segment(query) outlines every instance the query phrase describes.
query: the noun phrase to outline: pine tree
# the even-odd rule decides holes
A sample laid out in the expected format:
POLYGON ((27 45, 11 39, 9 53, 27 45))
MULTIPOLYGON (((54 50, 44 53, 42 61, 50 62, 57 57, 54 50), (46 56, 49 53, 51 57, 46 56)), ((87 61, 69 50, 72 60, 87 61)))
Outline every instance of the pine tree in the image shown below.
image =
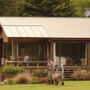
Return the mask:
POLYGON ((72 3, 71 0, 26 0, 23 5, 23 7, 24 7, 22 12, 22 16, 42 16, 51 17, 52 16, 56 17, 63 16, 61 17, 67 16, 65 17, 72 16, 73 16, 76 10, 75 11, 75 7, 72 3))

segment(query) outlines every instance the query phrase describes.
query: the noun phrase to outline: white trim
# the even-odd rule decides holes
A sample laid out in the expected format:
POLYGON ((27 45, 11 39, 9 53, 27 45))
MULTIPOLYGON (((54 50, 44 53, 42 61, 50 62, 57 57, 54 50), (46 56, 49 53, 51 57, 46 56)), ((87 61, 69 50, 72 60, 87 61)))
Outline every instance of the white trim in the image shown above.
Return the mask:
POLYGON ((56 61, 56 44, 57 43, 53 42, 53 61, 55 65, 57 64, 56 61))
POLYGON ((17 44, 17 49, 16 47, 17 51, 17 61, 18 59, 18 41, 17 44))

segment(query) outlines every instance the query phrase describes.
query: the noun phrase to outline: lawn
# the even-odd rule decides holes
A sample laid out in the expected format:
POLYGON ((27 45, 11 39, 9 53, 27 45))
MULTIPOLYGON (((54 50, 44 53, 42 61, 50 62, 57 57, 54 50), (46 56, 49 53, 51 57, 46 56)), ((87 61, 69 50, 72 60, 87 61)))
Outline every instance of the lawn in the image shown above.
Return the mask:
POLYGON ((65 81, 65 85, 63 86, 59 84, 58 86, 53 85, 39 84, 33 84, 19 85, 0 85, 0 90, 90 90, 90 81, 65 81))

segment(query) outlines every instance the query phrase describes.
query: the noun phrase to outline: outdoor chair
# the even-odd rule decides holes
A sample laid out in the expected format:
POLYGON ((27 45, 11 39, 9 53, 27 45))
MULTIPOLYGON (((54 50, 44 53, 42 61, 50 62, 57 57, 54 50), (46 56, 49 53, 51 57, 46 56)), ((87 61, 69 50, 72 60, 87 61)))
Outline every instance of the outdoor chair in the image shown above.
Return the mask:
POLYGON ((24 56, 24 62, 28 62, 29 58, 29 56, 24 56))
POLYGON ((15 61, 15 57, 14 56, 10 56, 10 59, 11 61, 15 61))
POLYGON ((24 61, 23 59, 24 66, 26 63, 27 67, 29 63, 28 64, 29 58, 29 56, 24 56, 24 61))
POLYGON ((14 56, 10 56, 8 61, 6 63, 7 65, 11 65, 14 66, 15 62, 14 64, 15 58, 14 56))

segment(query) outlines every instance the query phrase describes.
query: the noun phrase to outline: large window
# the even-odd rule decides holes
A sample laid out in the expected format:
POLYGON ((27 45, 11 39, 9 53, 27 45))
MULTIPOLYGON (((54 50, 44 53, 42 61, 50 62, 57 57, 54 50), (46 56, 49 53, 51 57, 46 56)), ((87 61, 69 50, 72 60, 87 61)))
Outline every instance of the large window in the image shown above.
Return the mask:
POLYGON ((65 65, 69 65, 67 66, 72 65, 76 65, 74 66, 78 65, 76 66, 81 65, 87 65, 87 44, 84 42, 74 42, 76 41, 70 42, 72 41, 68 42, 63 42, 65 41, 61 42, 56 42, 56 58, 61 59, 63 61, 64 60, 65 65))
MULTIPOLYGON (((17 61, 22 61, 23 63, 25 56, 28 56, 29 57, 28 64, 30 66, 37 66, 37 63, 40 67, 41 66, 45 65, 43 61, 44 61, 44 43, 42 42, 26 42, 28 43, 24 42, 9 42, 11 43, 6 43, 5 46, 5 50, 4 48, 5 52, 4 51, 5 55, 5 58, 9 60, 10 60, 10 57, 13 56, 14 56, 15 60, 15 61, 19 62, 17 61)), ((26 63, 23 65, 28 65, 26 63)))
POLYGON ((31 43, 18 43, 18 54, 20 57, 24 57, 25 55, 30 56, 28 57, 32 60, 30 61, 37 61, 35 60, 42 61, 43 61, 44 57, 44 46, 42 42, 33 42, 31 43))

